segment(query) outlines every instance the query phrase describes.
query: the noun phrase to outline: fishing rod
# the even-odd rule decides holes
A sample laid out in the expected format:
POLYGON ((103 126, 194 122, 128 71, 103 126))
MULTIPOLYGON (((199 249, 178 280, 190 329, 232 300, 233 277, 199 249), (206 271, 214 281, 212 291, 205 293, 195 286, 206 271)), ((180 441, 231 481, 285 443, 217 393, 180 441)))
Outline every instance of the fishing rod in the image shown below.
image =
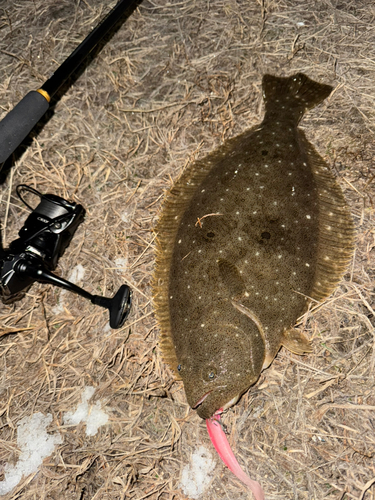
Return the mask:
MULTIPOLYGON (((0 243, 0 297, 3 303, 11 303, 22 298, 35 281, 51 284, 73 292, 88 299, 94 304, 109 309, 110 325, 113 329, 122 327, 129 314, 131 306, 132 292, 128 285, 122 285, 112 299, 91 294, 82 288, 52 273, 58 261, 71 241, 78 226, 83 220, 86 211, 81 205, 52 194, 41 194, 37 190, 26 185, 18 185, 17 194, 31 212, 19 233, 19 238, 13 241, 7 250, 2 249, 0 243), (23 198, 25 191, 39 198, 37 206, 33 209, 23 198)), ((111 29, 116 25, 129 8, 141 0, 120 0, 107 15, 90 33, 57 69, 49 79, 37 91, 31 91, 0 121, 0 171, 3 164, 23 141, 49 108, 51 99, 61 87, 111 29)))
POLYGON ((3 119, 0 123, 0 165, 6 161, 9 157, 22 142, 49 108, 49 104, 53 96, 102 39, 119 20, 126 10, 138 1, 136 0, 120 0, 107 15, 90 33, 57 69, 49 79, 38 90, 29 92, 3 119))

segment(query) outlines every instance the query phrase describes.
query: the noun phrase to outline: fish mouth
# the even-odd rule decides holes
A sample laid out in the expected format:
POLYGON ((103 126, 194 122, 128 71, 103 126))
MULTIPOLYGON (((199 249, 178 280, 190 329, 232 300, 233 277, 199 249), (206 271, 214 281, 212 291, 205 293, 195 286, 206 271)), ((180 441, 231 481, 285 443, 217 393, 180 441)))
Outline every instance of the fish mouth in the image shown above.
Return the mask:
MULTIPOLYGON (((229 400, 228 400, 226 404, 221 404, 220 410, 216 408, 213 412, 212 406, 210 413, 211 413, 208 417, 206 416, 203 417, 201 413, 205 415, 208 409, 207 407, 207 403, 209 408, 211 406, 210 402, 206 401, 210 394, 216 390, 214 389, 207 391, 193 406, 192 404, 192 409, 197 409, 199 406, 198 413, 202 418, 207 418, 211 417, 215 414, 220 413, 225 410, 236 404, 242 394, 237 394, 229 400)), ((226 386, 221 386, 224 387, 226 386)))
POLYGON ((195 404, 192 408, 196 410, 199 416, 204 419, 211 418, 215 415, 230 408, 232 406, 237 403, 241 395, 242 394, 237 394, 223 404, 223 400, 216 401, 215 394, 210 394, 216 391, 212 390, 203 395, 195 404))
POLYGON ((196 409, 197 407, 203 403, 203 402, 208 396, 212 391, 211 389, 210 391, 209 391, 202 396, 192 407, 192 409, 196 409))

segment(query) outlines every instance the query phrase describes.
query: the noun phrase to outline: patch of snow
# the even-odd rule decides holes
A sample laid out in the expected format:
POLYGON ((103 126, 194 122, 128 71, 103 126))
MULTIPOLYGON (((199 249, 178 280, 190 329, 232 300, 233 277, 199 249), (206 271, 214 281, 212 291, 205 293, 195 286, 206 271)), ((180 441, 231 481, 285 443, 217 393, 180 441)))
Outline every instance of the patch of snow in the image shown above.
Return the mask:
POLYGON ((75 412, 65 412, 63 419, 64 424, 71 425, 77 425, 82 422, 86 423, 86 436, 92 436, 96 434, 100 426, 107 424, 109 417, 102 409, 102 403, 99 401, 89 405, 88 401, 93 395, 95 391, 95 388, 91 386, 86 386, 82 394, 82 399, 75 412))
MULTIPOLYGON (((82 281, 84 277, 85 271, 84 267, 80 264, 79 264, 73 268, 68 278, 68 281, 70 281, 75 284, 82 281)), ((64 310, 64 303, 65 295, 68 293, 72 293, 64 289, 60 291, 59 302, 52 310, 55 315, 63 312, 64 310)))
POLYGON ((186 495, 193 499, 199 499, 209 486, 212 478, 212 473, 217 463, 213 459, 211 453, 204 446, 200 446, 192 455, 190 463, 183 469, 179 486, 181 487, 185 495, 186 495))
POLYGON ((113 328, 111 328, 109 323, 105 323, 107 324, 101 329, 102 333, 106 336, 110 336, 111 335, 113 330, 111 329, 113 328))
POLYGON ((131 221, 132 216, 132 212, 131 214, 130 211, 125 210, 125 211, 121 213, 120 217, 122 221, 123 222, 127 223, 131 221))
POLYGON ((0 495, 4 495, 9 492, 21 481, 22 477, 37 472, 38 468, 42 463, 45 458, 52 454, 56 445, 63 442, 62 438, 58 432, 52 435, 47 433, 46 429, 53 419, 51 414, 44 415, 38 412, 29 417, 25 417, 18 422, 17 427, 17 445, 21 451, 18 462, 14 465, 6 464, 4 470, 4 474, 5 480, 0 482, 0 495))
POLYGON ((124 270, 127 268, 128 264, 128 260, 127 258, 119 257, 114 260, 115 264, 119 271, 120 270, 124 270))
POLYGON ((75 266, 69 276, 68 280, 74 283, 75 284, 83 280, 85 274, 85 270, 83 266, 81 264, 77 264, 79 265, 75 266))

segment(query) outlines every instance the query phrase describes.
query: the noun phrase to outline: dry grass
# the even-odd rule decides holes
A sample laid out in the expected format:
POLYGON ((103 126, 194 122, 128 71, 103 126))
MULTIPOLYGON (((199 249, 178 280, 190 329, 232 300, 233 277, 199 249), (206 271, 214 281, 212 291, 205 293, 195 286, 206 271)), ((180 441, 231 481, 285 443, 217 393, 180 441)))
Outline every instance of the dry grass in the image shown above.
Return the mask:
MULTIPOLYGON (((152 231, 163 194, 185 164, 215 147, 220 141, 258 123, 262 116, 261 77, 265 73, 288 75, 301 70, 313 78, 337 86, 334 94, 320 107, 310 113, 302 123, 309 137, 336 172, 350 205, 358 232, 357 247, 352 267, 331 299, 304 318, 305 328, 313 340, 314 353, 301 358, 283 350, 258 383, 225 417, 236 454, 251 476, 261 481, 269 499, 375 499, 374 275, 374 202, 375 8, 368 0, 244 0, 190 1, 145 0, 54 107, 54 112, 0 185, 0 215, 4 245, 10 244, 27 215, 14 193, 17 183, 28 183, 43 192, 52 192, 84 204, 88 214, 59 264, 58 272, 66 278, 79 263, 86 270, 82 284, 90 291, 110 295, 125 281, 134 288, 133 312, 124 328, 110 331, 106 312, 75 296, 37 283, 20 303, 1 307, 0 370, 0 464, 17 460, 16 425, 21 418, 37 411, 54 415, 51 430, 59 429, 65 441, 34 477, 26 478, 7 499, 184 499, 177 480, 192 451, 201 444, 211 447, 203 422, 188 408, 181 385, 174 382, 160 358, 150 293, 150 281, 154 260, 152 231), (82 426, 64 427, 61 414, 76 407, 84 384, 97 386, 95 397, 106 401, 111 423, 88 439, 82 426)), ((25 0, 2 3, 0 11, 0 112, 2 116, 30 90, 38 88, 109 8, 98 0, 25 0)), ((219 462, 206 500, 248 498, 241 485, 219 462)))

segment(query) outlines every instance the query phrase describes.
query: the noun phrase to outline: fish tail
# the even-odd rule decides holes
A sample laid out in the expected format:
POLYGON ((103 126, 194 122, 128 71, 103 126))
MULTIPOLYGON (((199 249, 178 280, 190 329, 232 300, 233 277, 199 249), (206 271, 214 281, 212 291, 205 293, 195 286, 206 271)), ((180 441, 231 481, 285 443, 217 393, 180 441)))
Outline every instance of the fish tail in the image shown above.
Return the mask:
POLYGON ((333 89, 332 86, 315 82, 302 73, 298 73, 289 77, 278 77, 267 74, 263 77, 262 85, 266 111, 266 115, 275 112, 291 112, 296 115, 297 122, 301 118, 305 111, 314 107, 320 103, 329 96, 333 89))

